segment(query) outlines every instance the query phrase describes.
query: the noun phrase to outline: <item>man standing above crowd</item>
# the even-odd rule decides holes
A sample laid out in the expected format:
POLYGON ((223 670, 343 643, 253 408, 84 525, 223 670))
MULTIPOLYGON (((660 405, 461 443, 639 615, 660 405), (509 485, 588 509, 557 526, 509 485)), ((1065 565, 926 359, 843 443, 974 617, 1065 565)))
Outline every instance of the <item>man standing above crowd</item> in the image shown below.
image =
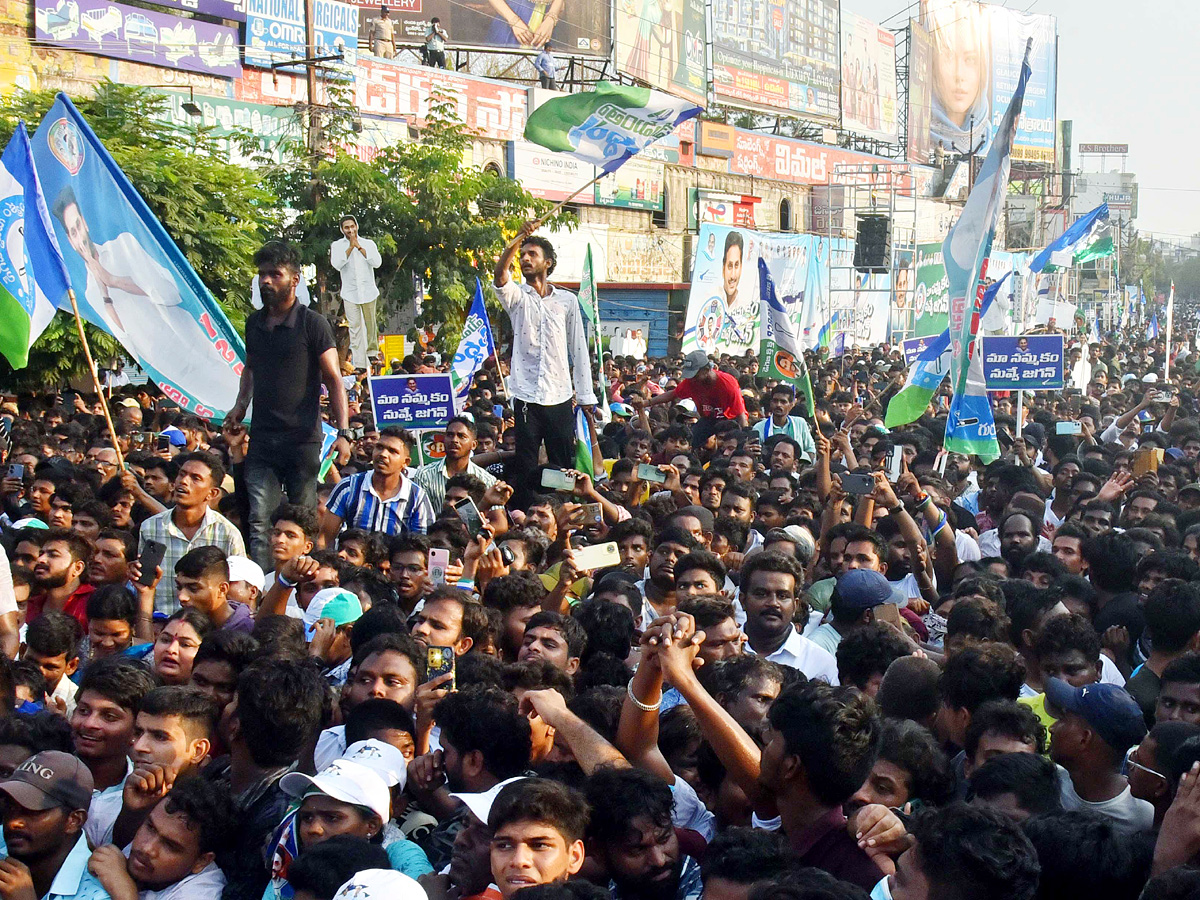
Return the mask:
POLYGON ((647 401, 636 400, 633 405, 638 409, 690 398, 697 404, 699 419, 693 430, 692 447, 698 449, 703 448, 720 420, 735 420, 741 429, 748 426, 748 415, 738 382, 734 377, 715 368, 703 350, 695 350, 685 357, 681 371, 682 379, 676 388, 661 393, 647 401))
POLYGON ((250 445, 245 464, 245 479, 250 505, 250 552, 255 561, 265 568, 271 563, 268 542, 270 518, 286 491, 289 502, 311 507, 317 504, 316 481, 320 464, 321 428, 320 405, 322 383, 329 392, 331 418, 339 430, 338 451, 349 453, 348 405, 331 328, 322 315, 297 303, 296 289, 300 279, 300 259, 294 246, 274 240, 264 245, 255 256, 264 308, 251 314, 246 320, 246 359, 236 403, 227 416, 226 429, 232 436, 242 433, 241 423, 252 399, 254 403, 250 445))
POLYGON ((816 449, 814 440, 807 422, 801 415, 790 415, 798 402, 794 389, 789 384, 781 383, 772 388, 769 397, 769 416, 753 426, 753 430, 758 434, 761 443, 765 446, 768 439, 777 435, 784 435, 797 443, 800 447, 799 459, 811 464, 815 459, 816 449))
POLYGON ((575 438, 572 396, 581 405, 590 407, 596 404, 587 339, 577 296, 548 282, 556 264, 555 250, 547 238, 532 235, 539 222, 528 221, 500 256, 494 269, 494 283, 501 302, 510 317, 514 338, 508 387, 513 401, 516 447, 510 470, 519 474, 517 505, 523 509, 535 490, 540 448, 544 441, 549 465, 573 469, 575 457, 575 438), (509 267, 519 246, 523 285, 517 285, 510 277, 509 267))
POLYGON ((369 369, 371 357, 379 355, 376 313, 376 304, 379 294, 374 272, 382 263, 381 256, 374 241, 359 235, 358 224, 353 215, 342 217, 339 228, 344 236, 331 244, 330 252, 331 262, 341 275, 341 293, 350 336, 351 360, 356 369, 369 369))

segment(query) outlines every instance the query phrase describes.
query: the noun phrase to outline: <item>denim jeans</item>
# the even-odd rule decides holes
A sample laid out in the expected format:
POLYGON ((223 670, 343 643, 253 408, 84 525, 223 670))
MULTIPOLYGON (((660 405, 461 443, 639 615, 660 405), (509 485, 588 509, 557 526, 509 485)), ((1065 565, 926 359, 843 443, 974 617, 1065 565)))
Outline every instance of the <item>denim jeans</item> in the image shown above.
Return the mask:
POLYGON ((320 465, 320 443, 293 443, 267 439, 256 436, 252 441, 245 467, 245 480, 250 509, 249 530, 249 554, 266 571, 273 569, 269 540, 271 517, 286 495, 288 502, 315 508, 317 504, 317 477, 320 465))

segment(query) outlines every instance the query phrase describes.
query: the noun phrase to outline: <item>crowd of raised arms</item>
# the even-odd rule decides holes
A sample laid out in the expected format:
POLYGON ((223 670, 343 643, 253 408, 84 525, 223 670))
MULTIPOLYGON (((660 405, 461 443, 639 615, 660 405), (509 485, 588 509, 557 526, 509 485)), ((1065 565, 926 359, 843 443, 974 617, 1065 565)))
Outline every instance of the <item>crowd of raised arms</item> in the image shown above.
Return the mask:
MULTIPOLYGON (((0 897, 147 900, 849 900, 1131 900, 1200 897, 1200 417, 1200 365, 1191 310, 1178 308, 1168 378, 1165 342, 1117 332, 1096 344, 1067 337, 1069 389, 992 397, 1001 456, 991 463, 943 451, 948 387, 915 424, 887 430, 883 415, 905 379, 902 355, 890 346, 809 357, 815 409, 791 386, 761 379, 753 357, 604 358, 602 383, 579 358, 579 304, 549 281, 554 247, 526 231, 496 265, 495 288, 516 332, 511 354, 477 373, 432 462, 416 465, 418 435, 373 421, 363 369, 328 378, 329 323, 294 299, 296 253, 271 243, 257 257, 265 307, 248 321, 245 392, 223 424, 198 419, 144 384, 111 391, 114 446, 98 398, 69 391, 5 396, 0 569, 0 897), (277 465, 281 453, 303 461, 321 415, 340 432, 330 467, 307 466, 302 485, 277 465), (591 461, 575 462, 573 403, 595 410, 591 461), (519 248, 520 284, 507 274, 519 248)), ((447 369, 434 355, 370 363, 411 375, 447 369)))

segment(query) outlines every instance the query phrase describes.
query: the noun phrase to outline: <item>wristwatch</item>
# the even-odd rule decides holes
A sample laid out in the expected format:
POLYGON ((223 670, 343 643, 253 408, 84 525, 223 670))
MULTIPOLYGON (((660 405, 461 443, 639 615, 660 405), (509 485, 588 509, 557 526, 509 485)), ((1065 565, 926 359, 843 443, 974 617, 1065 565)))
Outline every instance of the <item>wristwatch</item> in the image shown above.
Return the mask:
POLYGON ((354 430, 349 428, 338 429, 337 436, 345 439, 349 442, 355 441, 354 430))

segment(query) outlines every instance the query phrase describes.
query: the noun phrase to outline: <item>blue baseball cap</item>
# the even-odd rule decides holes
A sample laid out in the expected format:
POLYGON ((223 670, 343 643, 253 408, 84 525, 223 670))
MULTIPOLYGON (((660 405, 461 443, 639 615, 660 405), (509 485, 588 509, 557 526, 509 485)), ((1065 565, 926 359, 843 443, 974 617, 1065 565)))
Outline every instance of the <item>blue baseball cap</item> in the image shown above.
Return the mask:
POLYGON ((1125 689, 1112 684, 1096 683, 1077 688, 1062 679, 1051 677, 1044 682, 1047 711, 1057 719, 1068 713, 1078 715, 1113 749, 1122 754, 1142 741, 1148 730, 1140 706, 1125 689))
POLYGON ((838 579, 830 601, 831 607, 835 607, 861 611, 889 602, 894 602, 892 586, 882 574, 876 571, 864 569, 854 569, 846 572, 838 579))

